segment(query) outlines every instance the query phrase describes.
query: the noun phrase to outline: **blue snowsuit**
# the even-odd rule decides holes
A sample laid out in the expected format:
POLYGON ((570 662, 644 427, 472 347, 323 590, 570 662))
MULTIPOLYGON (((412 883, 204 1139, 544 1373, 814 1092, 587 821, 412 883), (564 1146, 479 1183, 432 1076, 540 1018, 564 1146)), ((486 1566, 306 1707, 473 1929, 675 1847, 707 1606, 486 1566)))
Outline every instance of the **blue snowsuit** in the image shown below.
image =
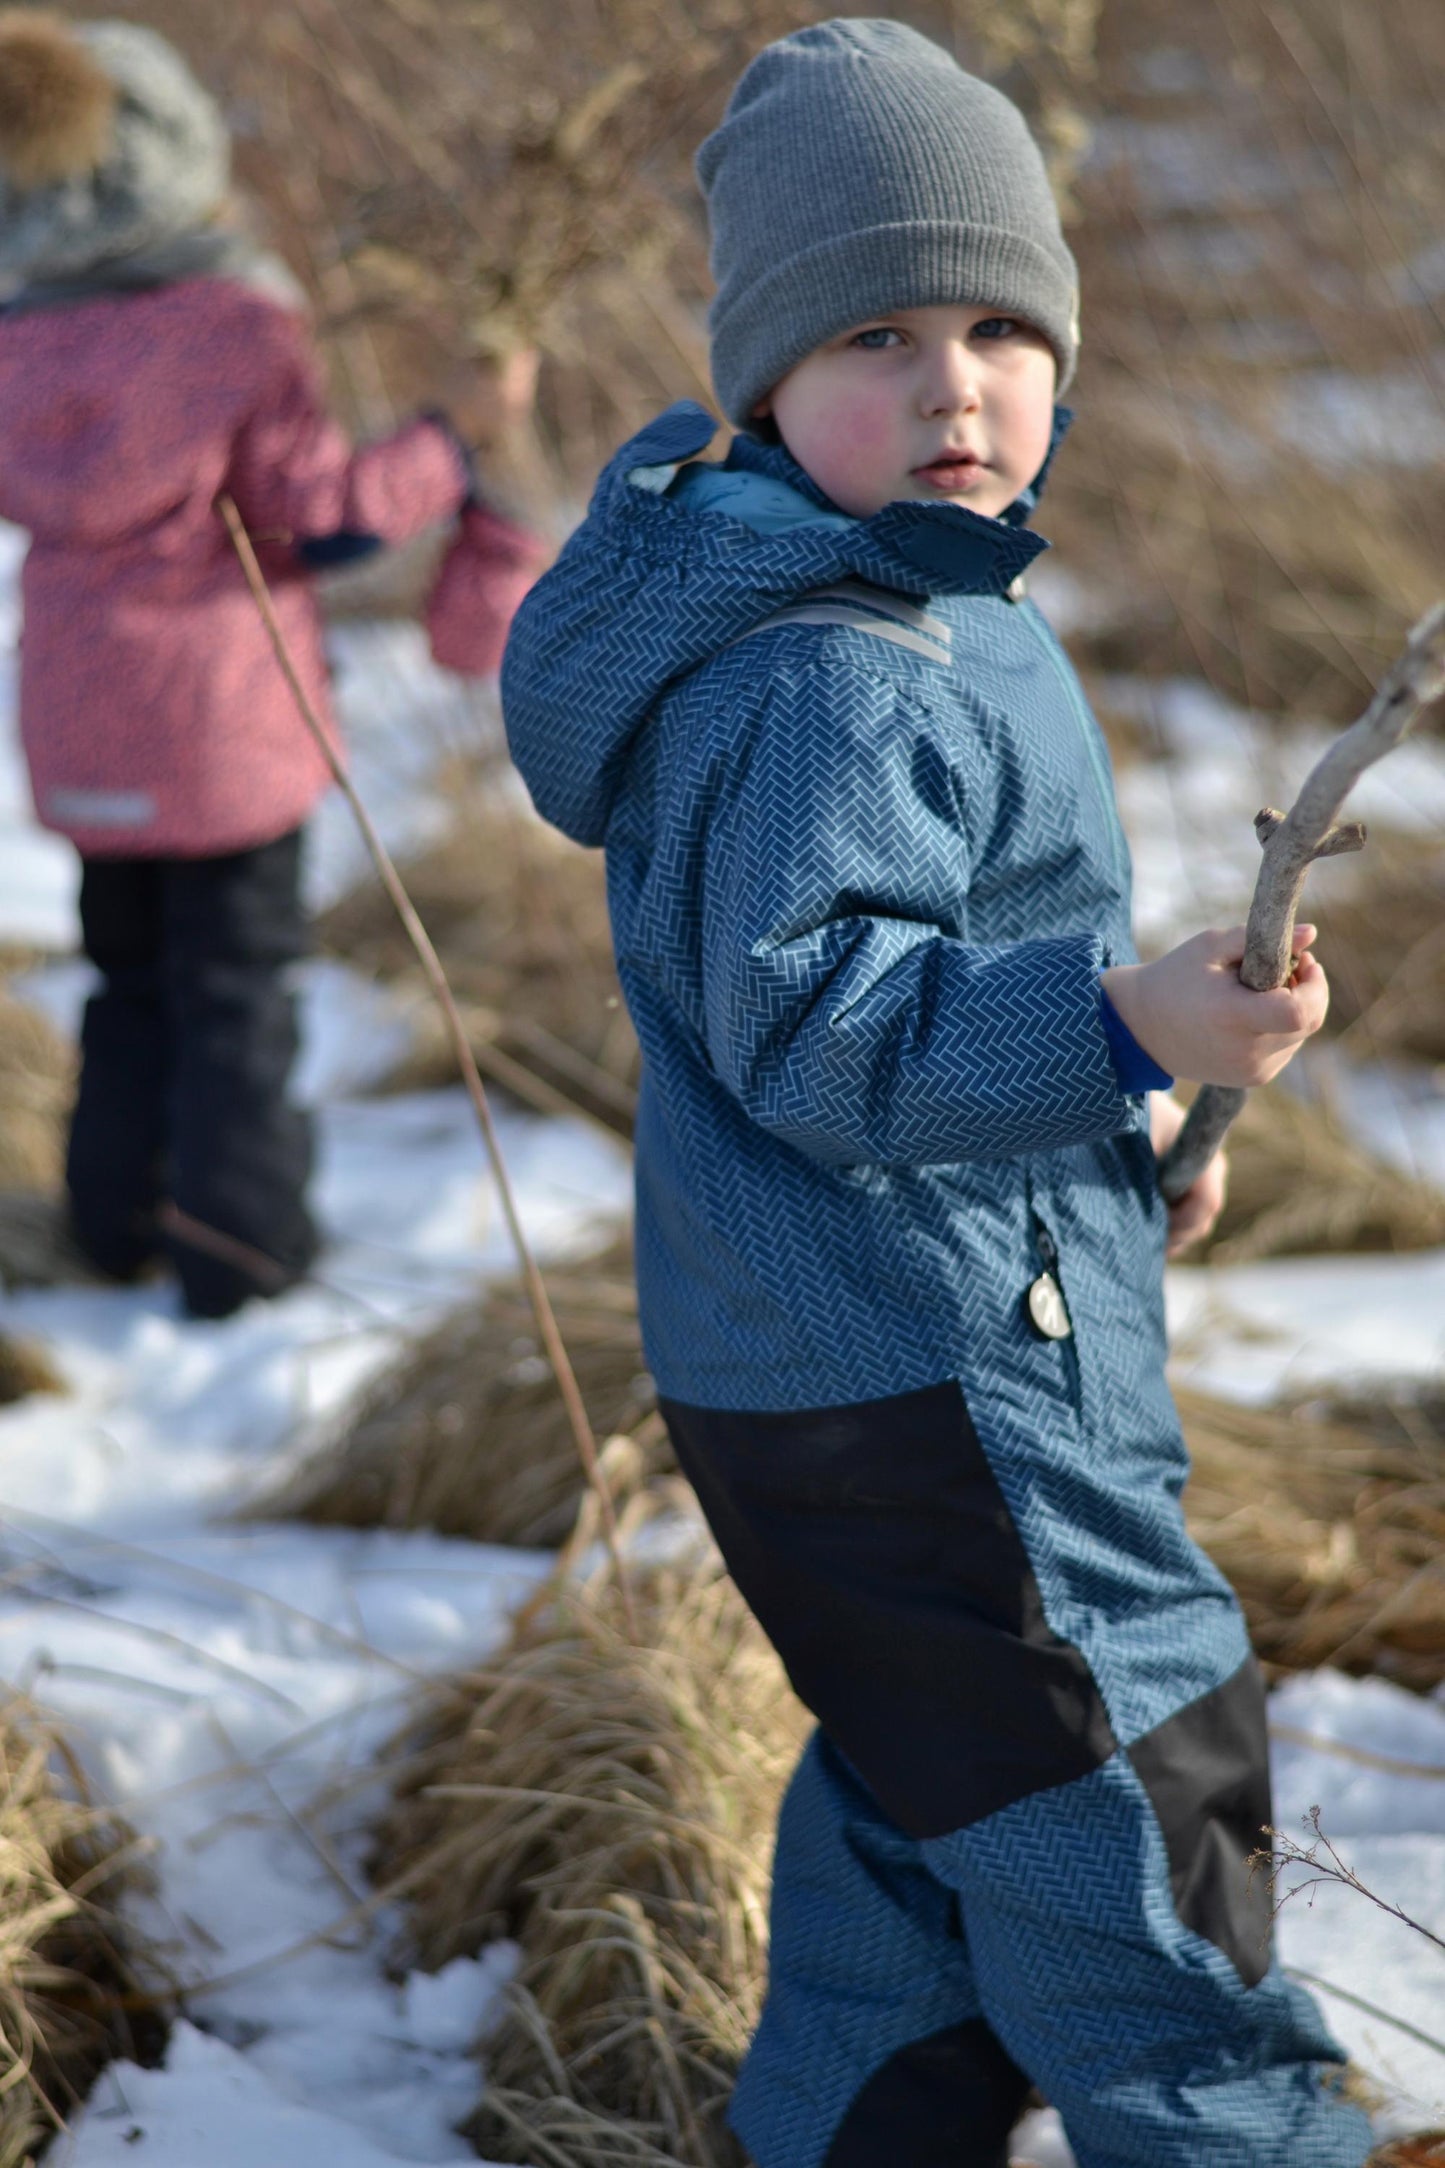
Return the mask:
POLYGON ((1035 491, 998 521, 943 504, 895 503, 865 522, 842 516, 782 450, 739 437, 722 468, 682 465, 710 442, 712 419, 684 404, 629 443, 602 476, 588 519, 521 608, 502 687, 511 748, 541 813, 583 844, 605 844, 617 964, 645 1056, 637 1139, 637 1253, 643 1336, 674 1442, 737 1580, 819 1722, 779 1822, 769 2000, 733 2100, 733 2124, 762 2168, 1000 2168, 1030 2080, 1059 2108, 1082 2168, 1359 2168, 1370 2138, 1322 2069, 1341 2058, 1313 2004, 1271 1962, 1264 1888, 1245 1866, 1270 1818, 1262 1691, 1236 1601, 1182 1523, 1186 1453, 1164 1375, 1161 1208, 1143 1098, 1124 1091, 1101 1013, 1100 970, 1130 958, 1130 872, 1104 747, 1074 674, 1021 582, 1043 542, 1024 527, 1035 491), (1036 1329, 1028 1293, 1047 1272, 1063 1289, 1065 1338, 1036 1329))

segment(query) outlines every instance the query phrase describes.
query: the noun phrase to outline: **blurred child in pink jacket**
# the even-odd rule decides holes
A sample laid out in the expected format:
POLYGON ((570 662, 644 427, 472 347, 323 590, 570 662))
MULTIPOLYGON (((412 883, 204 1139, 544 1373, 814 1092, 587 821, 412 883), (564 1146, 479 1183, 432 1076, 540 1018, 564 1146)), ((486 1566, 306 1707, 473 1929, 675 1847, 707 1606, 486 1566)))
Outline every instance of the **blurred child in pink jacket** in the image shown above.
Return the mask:
POLYGON ((312 1152, 306 1118, 286 1097, 297 1032, 285 970, 307 946, 299 883, 303 827, 330 778, 283 679, 215 505, 229 491, 254 537, 300 677, 324 722, 332 721, 313 571, 463 514, 445 585, 467 591, 467 667, 495 670, 511 615, 541 561, 537 542, 475 501, 467 449, 443 419, 419 419, 386 440, 354 450, 328 413, 319 363, 290 276, 226 219, 230 147, 218 109, 165 41, 129 23, 66 24, 37 10, 0 11, 0 515, 31 533, 24 583, 19 715, 38 817, 80 849, 83 945, 103 977, 87 1008, 67 1173, 75 1231, 100 1269, 125 1279, 169 1251, 193 1315, 224 1316, 252 1294, 277 1292, 306 1271, 318 1239, 304 1199, 312 1152))

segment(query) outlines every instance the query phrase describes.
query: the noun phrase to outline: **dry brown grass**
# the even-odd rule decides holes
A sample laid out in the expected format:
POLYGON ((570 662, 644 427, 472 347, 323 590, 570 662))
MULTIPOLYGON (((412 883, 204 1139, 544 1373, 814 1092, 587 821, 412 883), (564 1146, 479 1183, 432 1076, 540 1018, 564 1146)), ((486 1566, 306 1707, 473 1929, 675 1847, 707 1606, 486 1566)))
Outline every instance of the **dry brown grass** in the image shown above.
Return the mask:
POLYGON ((1201 1254, 1218 1263, 1234 1263, 1273 1255, 1418 1250, 1445 1244, 1445 1196, 1429 1184, 1386 1165, 1363 1148, 1325 1106, 1300 1099, 1285 1087, 1268 1087, 1251 1095, 1229 1138, 1230 1177, 1228 1201, 1217 1227, 1201 1254))
POLYGON ((0 2060, 0 2168, 24 2168, 85 2096, 103 2065, 118 2054, 149 2059, 158 2046, 159 2021, 141 2007, 156 1983, 131 1931, 120 1924, 113 1907, 137 1871, 133 1841, 124 1827, 90 1803, 82 1774, 65 1743, 28 1704, 16 1696, 0 1706, 0 2060))
POLYGON ((43 1350, 31 1343, 0 1331, 0 1407, 36 1393, 58 1394, 65 1392, 64 1382, 43 1350))
POLYGON ((400 1749, 423 1757, 384 1832, 378 1874, 406 1876, 412 1899, 409 1960, 433 1968, 503 1932, 521 1941, 522 1967, 501 2032, 488 2051, 488 2096, 470 2132, 485 2157, 547 2168, 738 2168, 743 2156, 721 2122, 732 2079, 759 2011, 764 1971, 771 1844, 780 1797, 810 1725, 774 1655, 728 1580, 711 1568, 651 1575, 638 1590, 641 1636, 630 1642, 610 1588, 568 1589, 554 1613, 523 1626, 510 1649, 468 1688, 468 1708, 451 1696, 400 1749))
MULTIPOLYGON (((372 1388, 346 1426, 261 1512, 351 1526, 428 1527, 485 1541, 531 1546, 559 1546, 574 1526, 582 1485, 575 1444, 523 1290, 516 1284, 496 1289, 482 1309, 463 1309, 415 1347, 372 1388)), ((622 1431, 638 1432, 640 1460, 630 1479, 641 1482, 669 1461, 657 1423, 642 1424, 654 1396, 642 1361, 629 1249, 621 1245, 604 1257, 544 1274, 595 1432, 602 1440, 622 1431)))
POLYGON ((1096 137, 1076 190, 1082 214, 1071 233, 1083 274, 1085 342, 1078 401, 1082 418, 1046 501, 1044 524, 1077 574, 1102 591, 1103 618, 1080 634, 1081 653, 1108 668, 1202 673, 1225 695, 1263 712, 1351 714, 1397 647, 1405 625, 1436 595, 1445 530, 1440 471, 1445 452, 1445 381, 1437 362, 1442 305, 1430 254, 1445 221, 1445 151, 1428 121, 1445 83, 1445 18, 1408 0, 1388 0, 1366 17, 1334 0, 1207 0, 1190 11, 1186 39, 1171 0, 1104 0, 1088 102, 1096 137))
POLYGON ((1345 1037, 1353 1055, 1393 1056, 1445 1063, 1445 850, 1437 840, 1393 835, 1372 837, 1367 876, 1313 909, 1331 984, 1330 1030, 1345 1037))
MULTIPOLYGON (((327 1439, 263 1511, 345 1525, 425 1526, 482 1541, 551 1546, 566 1540, 582 1488, 572 1438, 522 1289, 509 1283, 493 1291, 483 1307, 465 1306, 414 1347, 373 1385, 337 1435, 327 1439)), ((1230 1203, 1207 1252, 1221 1263, 1296 1253, 1420 1249, 1445 1243, 1445 1197, 1373 1159, 1320 1107, 1268 1089, 1254 1096, 1233 1135, 1230 1203)), ((630 1247, 621 1242, 602 1257, 552 1269, 546 1277, 595 1432, 601 1439, 625 1431, 638 1440, 627 1483, 646 1484, 671 1465, 664 1434, 655 1419, 638 1326, 630 1247)))
POLYGON ((14 999, 0 982, 0 1191, 14 1188, 47 1189, 59 1185, 63 1169, 65 1128, 74 1086, 75 1059, 71 1050, 47 1021, 27 1005, 14 999))
POLYGON ((1365 2168, 1445 2168, 1445 2131, 1437 2130, 1390 2142, 1372 2154, 1365 2168))
POLYGON ((68 1237, 61 1193, 67 1124, 75 1086, 75 1052, 42 1016, 7 992, 3 969, 33 958, 0 958, 0 1287, 45 1283, 92 1276, 68 1237))
POLYGON ((1289 1671, 1330 1664, 1358 1674, 1380 1672, 1424 1693, 1435 1690, 1445 1678, 1445 1404, 1343 1405, 1285 1415, 1241 1408, 1187 1390, 1177 1395, 1195 1469, 1184 1501, 1193 1533, 1230 1580, 1243 1602, 1256 1648, 1267 1663, 1289 1671))
MULTIPOLYGON (((582 851, 545 826, 494 775, 477 778, 459 799, 457 824, 449 836, 402 867, 405 880, 447 970, 479 1061, 486 1072, 544 1110, 571 1103, 622 1134, 631 1133, 639 1057, 613 964, 601 854, 582 851)), ((413 1089, 454 1080, 455 1065, 392 905, 377 882, 366 882, 325 914, 318 930, 326 947, 364 970, 418 991, 418 1042, 394 1084, 413 1089)))

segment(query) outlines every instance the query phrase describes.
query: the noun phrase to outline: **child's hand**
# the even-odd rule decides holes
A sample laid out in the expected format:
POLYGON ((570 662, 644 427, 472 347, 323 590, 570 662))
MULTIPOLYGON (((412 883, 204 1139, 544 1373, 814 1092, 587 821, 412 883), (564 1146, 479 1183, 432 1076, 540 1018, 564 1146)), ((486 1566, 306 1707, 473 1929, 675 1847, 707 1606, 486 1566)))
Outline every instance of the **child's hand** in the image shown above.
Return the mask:
POLYGON ((1104 989, 1134 1038, 1157 1063, 1178 1078, 1248 1088, 1270 1081, 1288 1064, 1305 1040, 1321 1028, 1328 1008, 1328 985, 1322 968, 1308 952, 1317 932, 1313 925, 1301 925, 1293 933, 1296 965, 1291 984, 1271 992, 1255 992, 1244 987, 1237 976, 1245 945, 1245 928, 1202 932, 1149 964, 1112 967, 1101 976, 1104 989))
MULTIPOLYGON (((1169 1205, 1167 1255, 1172 1259, 1209 1234, 1217 1222, 1226 1198, 1228 1182, 1228 1161, 1222 1150, 1210 1161, 1198 1179, 1182 1197, 1169 1205)), ((1168 1094, 1153 1094, 1150 1100, 1151 1141, 1157 1159, 1163 1160, 1183 1126, 1188 1111, 1168 1094)))

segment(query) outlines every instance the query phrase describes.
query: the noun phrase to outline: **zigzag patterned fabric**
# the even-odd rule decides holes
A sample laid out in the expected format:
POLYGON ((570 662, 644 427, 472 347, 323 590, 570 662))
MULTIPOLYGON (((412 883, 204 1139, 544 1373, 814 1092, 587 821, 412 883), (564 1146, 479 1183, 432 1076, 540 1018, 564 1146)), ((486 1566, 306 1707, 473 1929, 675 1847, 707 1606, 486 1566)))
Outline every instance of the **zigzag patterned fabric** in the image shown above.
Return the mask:
MULTIPOLYGON (((784 1803, 773 1877, 773 1974, 763 2020, 735 2093, 731 2121, 763 2168, 834 2168, 834 2135, 871 2075, 885 2071, 900 2046, 982 2018, 1019 2064, 1046 2084, 1082 2168, 1360 2168, 1372 2144, 1367 2118, 1320 2075, 1341 2057, 1311 1999, 1275 1966, 1245 1995, 1227 1958, 1177 1921, 1159 1857, 1159 1832, 1139 1782, 1121 1756, 1085 1780, 1027 1800, 954 1837, 914 1847, 890 1825, 840 1757, 815 1735, 784 1803)), ((974 2168, 979 2132, 927 2160, 926 2168, 974 2168)), ((857 2156, 925 2168, 905 2142, 857 2156)))
MULTIPOLYGON (((760 2168, 1002 2161, 1016 2063, 1057 2094, 1084 2168, 1358 2168, 1369 2132, 1318 2079, 1338 2053, 1308 2001, 1210 1920, 1224 1913, 1189 1875, 1244 1886, 1238 1833, 1187 1831, 1192 1756, 1204 1745, 1227 1819, 1229 1712, 1256 1726, 1252 1767, 1263 1785, 1263 1732, 1242 1618, 1227 1585, 1188 1538, 1179 1502, 1188 1460, 1164 1374, 1161 1207, 1143 1102, 1121 1091, 1100 1016, 1099 971, 1131 956, 1129 864, 1102 739, 1065 655, 1020 585, 1042 542, 1016 522, 912 502, 847 525, 783 451, 738 438, 726 471, 763 476, 819 506, 820 521, 763 533, 672 488, 715 425, 684 405, 632 440, 604 472, 588 519, 521 608, 503 666, 503 699, 512 750, 540 812, 584 844, 604 843, 618 967, 645 1056, 637 1145, 637 1257, 644 1341, 684 1463, 684 1434, 733 1570, 763 1616, 772 1575, 778 1647, 827 1673, 815 1616, 789 1617, 786 1583, 835 1595, 839 1705, 867 1670, 887 1711, 906 1632, 922 1633, 926 1684, 935 1594, 990 1666, 986 1575, 951 1557, 908 1623, 911 1570, 889 1591, 886 1543, 941 1514, 951 1485, 995 1561, 1020 1544, 1019 1631, 1061 1685, 1012 1717, 1032 1738, 1073 1720, 1059 1649, 1080 1652, 1096 1768, 1023 1778, 1002 1807, 885 1819, 880 1775, 818 1740, 805 1759, 779 1831, 771 1994, 734 2117, 760 2168), (867 2119, 924 2094, 939 2041, 953 2091, 931 2128, 875 2143, 867 2119), (992 2071, 1003 2137, 949 2139, 970 2052, 992 2071), (888 1459, 921 1449, 922 1423, 941 1457, 928 1499, 889 1503, 888 1459), (1031 1325, 1027 1292, 1046 1267, 1058 1275, 1072 1331, 1053 1339, 1031 1325), (803 1459, 770 1485, 767 1443, 803 1459), (841 1525, 844 1563, 832 1585, 823 1548, 841 1525)), ((966 1713, 952 1759, 988 1756, 986 1682, 974 1728, 954 1677, 923 1704, 966 1713)), ((929 1757, 926 1716, 900 1736, 898 1766, 929 1757)))
MULTIPOLYGON (((541 813, 584 843, 605 840, 617 961, 646 1062, 636 1151, 638 1278, 647 1355, 664 1397, 708 1408, 777 1410, 857 1402, 957 1377, 1037 1571, 1050 1626, 1085 1652, 1123 1744, 1235 1672, 1248 1650, 1233 1597, 1186 1535, 1177 1502, 1187 1459, 1163 1373, 1162 1234, 1143 1102, 1122 1095, 1099 1016, 1098 971, 1131 956, 1129 864, 1103 742, 1066 657, 1034 606, 1009 594, 1044 543, 1033 533, 947 506, 899 504, 848 531, 821 525, 765 538, 729 518, 686 511, 665 495, 677 461, 706 446, 715 424, 700 408, 679 407, 628 444, 603 474, 590 516, 522 606, 504 661, 503 696, 511 749, 541 813), (766 621, 850 580, 915 605, 946 632, 946 663, 849 624, 766 621), (1023 1305, 1040 1267, 1039 1227, 1055 1245, 1075 1336, 1041 1341, 1023 1305)), ((818 494, 785 452, 737 439, 729 460, 818 494)))

